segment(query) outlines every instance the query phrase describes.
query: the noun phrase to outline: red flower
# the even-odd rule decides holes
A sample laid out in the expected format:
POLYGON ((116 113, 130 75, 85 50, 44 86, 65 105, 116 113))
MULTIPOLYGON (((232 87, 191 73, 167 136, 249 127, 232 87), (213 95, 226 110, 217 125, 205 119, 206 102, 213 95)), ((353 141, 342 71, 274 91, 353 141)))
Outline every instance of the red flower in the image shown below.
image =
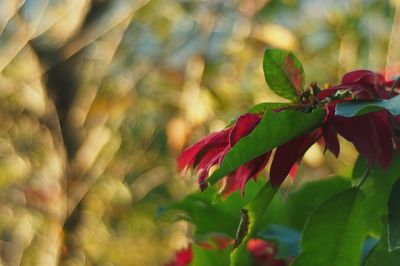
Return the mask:
POLYGON ((334 107, 329 106, 328 111, 327 118, 323 126, 324 137, 327 149, 331 150, 331 152, 338 156, 340 149, 337 134, 339 134, 347 140, 352 142, 357 151, 366 158, 367 161, 370 166, 374 166, 376 162, 380 163, 382 167, 387 168, 391 161, 394 147, 392 141, 394 137, 394 132, 392 126, 389 122, 387 111, 383 111, 375 112, 360 116, 347 118, 349 117, 334 116, 334 107))
POLYGON ((358 70, 347 73, 343 76, 340 84, 332 87, 328 89, 321 91, 318 95, 318 99, 322 100, 325 98, 333 96, 336 93, 340 91, 349 93, 347 99, 350 100, 356 99, 361 100, 386 99, 389 97, 389 91, 386 90, 386 86, 393 83, 390 81, 386 82, 384 78, 381 74, 372 72, 368 70, 358 70))
POLYGON ((190 244, 187 248, 177 251, 173 259, 168 263, 164 266, 186 266, 190 264, 192 262, 193 258, 193 251, 191 246, 190 244))
MULTIPOLYGON (((371 167, 378 161, 385 169, 390 164, 394 147, 392 142, 393 138, 400 144, 399 138, 395 138, 395 132, 392 124, 400 124, 399 120, 395 117, 389 117, 389 113, 385 110, 354 117, 344 117, 335 115, 336 104, 348 101, 386 99, 392 96, 387 88, 388 83, 393 85, 393 81, 385 81, 382 75, 365 70, 357 70, 344 75, 340 84, 322 91, 311 97, 302 99, 298 106, 289 106, 288 108, 300 109, 315 106, 323 107, 328 111, 322 126, 310 133, 300 136, 277 148, 270 168, 270 181, 273 187, 279 186, 289 173, 293 174, 299 161, 310 147, 322 137, 325 142, 325 150, 329 149, 334 155, 339 156, 340 148, 338 134, 353 143, 358 152, 366 158, 371 167)), ((234 126, 212 134, 204 138, 181 153, 177 160, 178 170, 193 167, 197 173, 201 189, 206 189, 206 181, 209 175, 210 168, 215 165, 219 165, 228 151, 243 137, 251 133, 261 119, 261 115, 253 114, 246 114, 238 118, 234 126)), ((240 188, 242 192, 247 181, 251 178, 256 178, 257 174, 265 167, 271 155, 271 150, 246 163, 224 178, 223 193, 228 194, 240 188)))
MULTIPOLYGON (((211 134, 183 151, 177 160, 177 167, 179 171, 192 166, 198 173, 198 179, 201 189, 205 189, 207 185, 206 181, 208 177, 210 168, 214 165, 220 164, 226 153, 243 137, 249 134, 254 129, 261 119, 260 115, 250 114, 245 114, 237 119, 235 125, 227 129, 211 134)), ((240 188, 242 192, 245 185, 248 180, 252 178, 256 178, 257 174, 264 168, 267 163, 271 153, 267 152, 243 165, 225 178, 223 192, 227 194, 240 188)))
POLYGON ((389 118, 390 114, 386 111, 375 112, 360 116, 352 117, 335 116, 335 109, 337 104, 345 101, 360 100, 388 99, 390 95, 390 91, 386 89, 386 85, 393 84, 393 81, 386 81, 382 75, 365 70, 357 70, 344 75, 340 84, 323 91, 318 95, 318 99, 323 101, 333 96, 333 101, 326 105, 327 114, 322 130, 326 145, 325 147, 338 157, 340 150, 337 133, 352 143, 359 153, 365 157, 370 166, 374 166, 375 162, 380 162, 382 167, 387 168, 392 160, 393 146, 392 140, 395 136, 393 128, 389 118), (345 97, 342 99, 335 99, 334 96, 342 93, 345 97))

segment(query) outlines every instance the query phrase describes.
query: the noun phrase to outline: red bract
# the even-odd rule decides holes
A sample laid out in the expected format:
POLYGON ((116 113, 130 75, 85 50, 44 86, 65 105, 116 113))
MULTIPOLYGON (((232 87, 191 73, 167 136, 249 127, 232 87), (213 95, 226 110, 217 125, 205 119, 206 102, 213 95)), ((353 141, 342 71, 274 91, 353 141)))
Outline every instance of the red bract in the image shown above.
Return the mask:
POLYGON ((174 257, 169 263, 165 264, 165 266, 186 266, 190 264, 192 262, 193 258, 193 251, 191 246, 190 244, 187 248, 177 251, 174 257))
POLYGON ((340 91, 343 92, 349 92, 349 96, 347 100, 357 99, 360 100, 387 99, 389 97, 389 93, 385 88, 388 83, 381 74, 372 72, 368 70, 358 70, 347 73, 343 76, 340 84, 319 92, 318 99, 322 100, 328 97, 334 96, 334 94, 340 91))
POLYGON ((337 138, 337 133, 352 143, 359 153, 365 157, 370 166, 374 166, 376 162, 379 162, 383 168, 387 168, 391 161, 394 147, 392 141, 394 134, 391 124, 389 123, 387 111, 382 111, 371 113, 365 115, 353 117, 346 117, 336 116, 334 113, 334 106, 329 106, 328 111, 327 118, 324 124, 323 129, 325 138, 326 148, 332 151, 337 156, 340 150, 339 144, 337 138))
MULTIPOLYGON (((371 100, 388 99, 390 96, 390 91, 385 87, 389 84, 393 85, 393 81, 385 81, 384 77, 380 74, 365 70, 357 70, 344 75, 340 84, 327 89, 321 92, 317 97, 322 103, 328 99, 333 100, 326 105, 327 115, 323 125, 322 130, 326 145, 325 147, 338 157, 340 150, 337 133, 352 143, 359 153, 365 157, 370 166, 374 166, 376 162, 380 163, 382 167, 387 168, 391 162, 394 145, 391 140, 395 137, 393 129, 389 119, 390 114, 386 111, 375 112, 360 116, 352 117, 343 117, 335 115, 335 109, 337 104, 347 101, 358 100, 371 100), (341 93, 345 97, 339 97, 341 93)), ((398 93, 393 93, 393 96, 398 93)))
MULTIPOLYGON (((184 168, 193 167, 198 173, 198 179, 201 189, 206 189, 206 179, 208 178, 210 168, 214 165, 219 165, 227 152, 243 137, 249 134, 256 126, 259 122, 261 118, 259 115, 251 114, 247 114, 238 118, 234 126, 209 135, 191 146, 181 153, 177 160, 177 164, 178 170, 182 171, 184 168)), ((270 156, 270 152, 267 152, 243 165, 226 177, 224 181, 223 193, 228 194, 240 188, 242 192, 246 183, 250 178, 255 178, 260 171, 264 168, 267 163, 270 156)))
POLYGON ((282 145, 278 147, 275 153, 273 161, 271 165, 270 172, 270 181, 272 186, 276 187, 280 185, 296 164, 303 156, 308 149, 321 137, 321 131, 318 129, 309 134, 303 135, 292 140, 287 143, 282 145))
MULTIPOLYGON (((394 147, 393 142, 400 143, 399 139, 395 134, 393 125, 400 125, 399 118, 392 116, 386 111, 373 112, 362 116, 348 117, 336 116, 335 109, 337 104, 350 101, 360 101, 386 99, 395 96, 396 92, 392 92, 387 88, 387 84, 394 84, 393 81, 386 81, 382 75, 366 70, 357 70, 344 75, 340 84, 318 92, 316 85, 312 88, 313 92, 308 94, 313 96, 302 97, 300 103, 276 110, 276 112, 286 109, 309 110, 316 107, 325 108, 327 113, 323 123, 320 127, 309 133, 298 137, 277 148, 270 168, 270 181, 273 187, 279 186, 290 172, 293 176, 297 164, 302 158, 305 153, 314 143, 323 138, 326 149, 330 150, 334 155, 339 156, 340 148, 338 134, 353 144, 359 153, 365 157, 370 166, 374 166, 377 161, 385 168, 390 164, 394 147)), ((261 119, 262 115, 252 114, 245 114, 239 118, 233 126, 208 136, 183 151, 177 160, 178 170, 193 167, 197 173, 201 189, 206 189, 210 168, 215 165, 220 165, 225 155, 239 140, 252 132, 261 119)), ((266 165, 272 152, 267 150, 264 154, 244 164, 224 178, 223 193, 226 195, 238 189, 243 192, 246 182, 251 178, 255 178, 266 165)))

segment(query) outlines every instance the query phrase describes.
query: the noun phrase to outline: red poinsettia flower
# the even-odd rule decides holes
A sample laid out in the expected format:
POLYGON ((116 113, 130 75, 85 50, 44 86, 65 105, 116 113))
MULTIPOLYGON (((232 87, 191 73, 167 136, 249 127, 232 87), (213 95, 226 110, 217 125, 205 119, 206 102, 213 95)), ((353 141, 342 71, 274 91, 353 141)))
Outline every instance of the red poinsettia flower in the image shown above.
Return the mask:
MULTIPOLYGON (((393 124, 397 123, 400 127, 400 120, 384 110, 354 117, 342 117, 335 114, 336 104, 348 101, 360 101, 386 99, 396 95, 388 89, 388 84, 394 85, 394 81, 386 81, 382 75, 366 70, 357 70, 344 75, 340 84, 319 92, 310 99, 306 98, 301 100, 300 109, 307 105, 323 107, 328 111, 321 127, 307 134, 300 136, 277 148, 270 169, 270 181, 273 187, 279 186, 284 180, 288 174, 294 174, 297 164, 302 158, 306 151, 315 143, 321 139, 325 141, 325 148, 331 151, 334 155, 339 156, 340 148, 338 134, 353 143, 358 152, 365 157, 371 167, 378 161, 385 169, 390 164, 394 147, 392 140, 400 142, 393 129, 393 124)), ((246 114, 238 118, 233 126, 208 136, 183 151, 177 160, 178 170, 193 167, 198 174, 200 187, 205 190, 210 169, 213 165, 219 165, 227 153, 239 140, 252 132, 262 118, 262 114, 246 114)), ((273 151, 268 151, 262 155, 244 164, 224 178, 223 193, 228 194, 238 189, 242 191, 247 181, 256 177, 266 165, 273 151)))
MULTIPOLYGON (((370 166, 373 166, 376 162, 380 163, 382 167, 387 168, 391 161, 394 147, 392 141, 395 136, 392 123, 389 118, 391 114, 384 110, 377 112, 373 112, 365 115, 353 117, 344 117, 335 115, 335 109, 337 104, 342 102, 354 100, 365 100, 388 99, 390 96, 390 90, 387 90, 387 85, 393 85, 394 81, 385 81, 384 77, 380 74, 365 70, 357 70, 344 75, 340 84, 323 91, 318 95, 318 99, 322 101, 341 94, 344 98, 334 99, 326 105, 327 115, 323 125, 322 130, 326 146, 332 153, 338 156, 340 150, 337 133, 352 143, 359 153, 365 157, 370 166)), ((398 93, 393 92, 392 96, 398 93)))
POLYGON ((171 261, 164 266, 185 266, 189 265, 192 262, 193 258, 193 251, 191 246, 190 244, 187 248, 177 251, 175 255, 171 261))

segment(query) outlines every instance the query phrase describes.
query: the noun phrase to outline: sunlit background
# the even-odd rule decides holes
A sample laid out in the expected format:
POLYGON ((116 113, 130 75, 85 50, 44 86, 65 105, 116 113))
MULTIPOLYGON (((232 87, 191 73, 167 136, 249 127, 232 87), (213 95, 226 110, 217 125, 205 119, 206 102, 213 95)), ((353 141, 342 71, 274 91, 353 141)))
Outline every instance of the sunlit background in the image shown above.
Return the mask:
MULTIPOLYGON (((196 189, 194 176, 175 173, 175 158, 184 147, 210 132, 221 129, 233 118, 260 101, 283 101, 271 93, 265 83, 261 66, 264 48, 273 47, 294 51, 305 67, 307 82, 334 83, 347 71, 362 68, 380 71, 396 66, 400 58, 400 26, 399 1, 365 0, 342 1, 292 0, 248 0, 244 1, 224 0, 12 0, 0 0, 0 265, 162 265, 169 260, 175 251, 187 245, 194 228, 184 221, 173 222, 160 218, 159 213, 171 203, 196 189)), ((330 154, 323 155, 323 147, 316 145, 307 153, 299 172, 299 179, 304 180, 326 176, 335 172, 347 175, 356 156, 351 146, 343 142, 342 155, 338 160, 330 154)))

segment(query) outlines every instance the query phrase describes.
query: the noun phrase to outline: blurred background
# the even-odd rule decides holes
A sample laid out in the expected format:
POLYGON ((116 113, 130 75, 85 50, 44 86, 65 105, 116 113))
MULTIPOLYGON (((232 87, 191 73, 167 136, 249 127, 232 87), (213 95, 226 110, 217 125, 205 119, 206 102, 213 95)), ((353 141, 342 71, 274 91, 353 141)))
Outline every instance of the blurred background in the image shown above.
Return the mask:
MULTIPOLYGON (((193 228, 184 221, 171 223, 157 217, 161 209, 197 189, 194 176, 176 173, 175 159, 182 149, 212 131, 220 130, 233 118, 255 104, 264 101, 284 101, 271 93, 265 83, 262 68, 263 50, 269 46, 294 51, 304 65, 307 82, 336 83, 344 72, 361 68, 383 71, 387 67, 396 66, 400 58, 400 26, 399 1, 365 0, 340 1, 290 0, 194 0, 0 0, 0 265, 162 265, 169 260, 175 251, 186 246, 193 228)), ((356 156, 352 148, 344 142, 340 159, 324 153, 320 146, 315 146, 307 153, 299 173, 303 179, 311 179, 337 172, 347 175, 356 156)))

